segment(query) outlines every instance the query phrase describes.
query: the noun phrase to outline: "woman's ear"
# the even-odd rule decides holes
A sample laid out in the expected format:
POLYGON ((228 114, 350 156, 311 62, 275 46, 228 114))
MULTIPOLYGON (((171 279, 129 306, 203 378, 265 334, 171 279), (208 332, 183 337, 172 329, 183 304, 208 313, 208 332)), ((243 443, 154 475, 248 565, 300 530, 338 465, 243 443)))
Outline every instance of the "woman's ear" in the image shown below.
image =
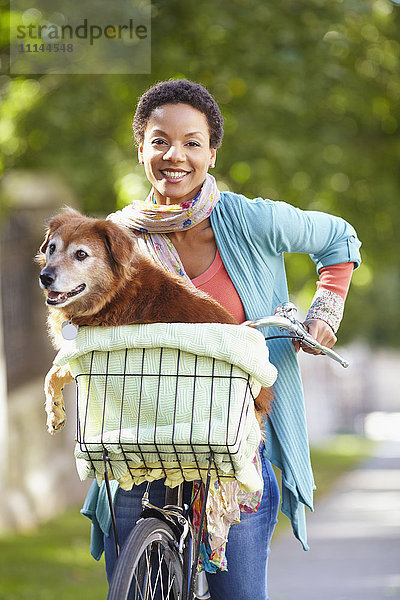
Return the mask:
POLYGON ((216 148, 211 148, 210 151, 210 157, 209 168, 214 168, 215 166, 217 150, 216 148))
POLYGON ((143 155, 143 144, 141 144, 138 149, 138 160, 139 164, 144 164, 143 155))

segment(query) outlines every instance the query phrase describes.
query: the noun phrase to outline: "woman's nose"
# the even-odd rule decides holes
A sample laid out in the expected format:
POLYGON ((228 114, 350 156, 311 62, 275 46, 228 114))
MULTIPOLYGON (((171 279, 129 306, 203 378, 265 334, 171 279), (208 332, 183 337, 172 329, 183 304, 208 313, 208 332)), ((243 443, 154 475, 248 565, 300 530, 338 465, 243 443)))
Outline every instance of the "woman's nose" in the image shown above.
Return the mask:
POLYGON ((183 149, 182 146, 178 145, 171 145, 165 153, 164 152, 163 159, 166 160, 170 160, 179 162, 180 161, 184 161, 186 157, 183 149))

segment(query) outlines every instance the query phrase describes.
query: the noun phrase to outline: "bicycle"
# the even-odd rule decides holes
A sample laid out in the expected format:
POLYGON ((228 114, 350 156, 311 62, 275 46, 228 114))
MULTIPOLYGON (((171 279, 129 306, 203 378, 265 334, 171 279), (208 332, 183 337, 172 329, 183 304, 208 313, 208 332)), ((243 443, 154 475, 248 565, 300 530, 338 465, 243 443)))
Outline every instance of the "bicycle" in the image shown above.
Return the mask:
MULTIPOLYGON (((108 446, 103 439, 99 449, 85 438, 86 420, 83 424, 78 412, 77 442, 88 454, 91 464, 98 469, 98 462, 102 460, 105 482, 110 508, 117 560, 107 596, 108 600, 140 599, 167 600, 194 600, 196 579, 207 496, 212 478, 226 477, 226 469, 221 471, 221 464, 217 461, 219 452, 226 452, 232 464, 230 478, 235 477, 234 456, 236 447, 228 442, 228 433, 224 446, 220 448, 211 443, 210 436, 212 417, 210 408, 210 419, 208 441, 203 448, 197 444, 194 453, 194 443, 190 443, 199 477, 205 483, 203 503, 197 537, 190 515, 192 505, 183 502, 183 482, 172 489, 166 486, 165 505, 161 508, 149 503, 149 483, 142 499, 142 512, 120 553, 109 477, 115 467, 108 446), (208 464, 206 469, 203 457, 207 457, 208 464)), ((286 331, 287 335, 277 334, 265 339, 287 338, 295 339, 339 362, 345 368, 349 363, 331 349, 324 347, 311 337, 300 321, 295 319, 296 307, 289 302, 277 307, 274 316, 244 322, 243 326, 254 328, 267 327, 277 327, 281 332, 286 331)), ((104 379, 104 413, 106 404, 108 377, 123 377, 123 391, 128 375, 140 377, 140 393, 145 377, 158 377, 157 408, 158 412, 161 377, 176 377, 176 387, 175 408, 178 400, 179 362, 179 351, 176 374, 161 374, 162 352, 161 348, 159 373, 145 373, 143 365, 140 373, 108 373, 108 357, 105 372, 100 374, 104 379)), ((154 439, 148 444, 137 444, 140 457, 143 461, 145 470, 152 471, 145 462, 149 447, 157 453, 164 474, 167 474, 167 465, 171 447, 166 451, 156 443, 157 411, 154 420, 154 439)), ((239 427, 254 398, 247 378, 241 412, 239 427)), ((121 437, 122 424, 118 441, 122 456, 131 474, 132 464, 128 461, 132 454, 121 437)), ((183 478, 182 452, 172 443, 183 478)), ((229 381, 228 413, 231 400, 232 381, 236 379, 231 370, 229 381)), ((90 383, 98 374, 91 373, 85 375, 88 381, 87 394, 89 398, 90 383)), ((193 390, 200 376, 194 368, 194 375, 184 375, 194 379, 193 390)), ((217 382, 213 364, 211 391, 217 382)), ((124 409, 124 391, 122 395, 121 422, 124 409)))

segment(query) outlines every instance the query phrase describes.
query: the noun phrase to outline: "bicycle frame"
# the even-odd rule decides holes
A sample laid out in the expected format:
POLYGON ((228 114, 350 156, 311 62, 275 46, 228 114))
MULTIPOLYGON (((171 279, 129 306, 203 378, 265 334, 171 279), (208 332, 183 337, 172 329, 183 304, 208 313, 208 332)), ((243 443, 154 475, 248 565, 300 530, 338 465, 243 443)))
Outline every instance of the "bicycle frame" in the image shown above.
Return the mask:
MULTIPOLYGON (((188 515, 190 507, 183 504, 183 482, 175 488, 166 487, 165 504, 163 508, 154 505, 150 503, 148 494, 151 483, 148 483, 146 490, 142 498, 142 506, 143 510, 137 522, 147 518, 155 517, 168 524, 174 533, 177 543, 177 549, 183 565, 183 572, 185 576, 182 588, 182 600, 192 600, 194 596, 195 584, 204 524, 207 500, 211 477, 211 467, 213 458, 211 453, 204 493, 204 496, 194 556, 192 552, 193 542, 196 538, 192 524, 188 515)), ((117 558, 120 552, 114 507, 113 506, 107 469, 104 475, 111 515, 116 554, 117 558)), ((103 451, 103 461, 108 462, 107 450, 103 451)))
POLYGON ((199 532, 196 543, 195 552, 193 556, 187 552, 192 543, 195 538, 194 530, 188 515, 191 507, 184 508, 183 503, 183 483, 173 489, 169 488, 166 489, 166 505, 162 508, 158 507, 151 504, 148 499, 148 491, 150 484, 148 484, 147 489, 142 499, 142 505, 144 509, 139 520, 151 516, 157 516, 168 523, 174 531, 179 541, 178 549, 183 561, 184 567, 186 562, 185 575, 190 568, 190 577, 188 581, 184 583, 183 596, 182 600, 192 600, 194 594, 197 566, 199 558, 205 517, 207 499, 208 495, 211 477, 211 468, 213 457, 214 456, 210 455, 209 465, 199 526, 199 532), (187 541, 188 535, 190 537, 189 544, 187 541), (184 586, 187 582, 188 587, 184 586))

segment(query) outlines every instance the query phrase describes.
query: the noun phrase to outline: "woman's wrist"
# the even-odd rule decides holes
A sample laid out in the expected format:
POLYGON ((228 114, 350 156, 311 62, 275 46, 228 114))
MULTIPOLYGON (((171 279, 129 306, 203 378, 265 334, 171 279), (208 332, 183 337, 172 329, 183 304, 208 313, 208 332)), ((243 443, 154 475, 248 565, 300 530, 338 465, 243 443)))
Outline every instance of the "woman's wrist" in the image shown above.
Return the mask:
POLYGON ((334 292, 321 288, 316 293, 306 317, 306 320, 313 319, 319 319, 325 321, 332 329, 336 334, 343 316, 344 306, 344 301, 342 297, 334 292))

